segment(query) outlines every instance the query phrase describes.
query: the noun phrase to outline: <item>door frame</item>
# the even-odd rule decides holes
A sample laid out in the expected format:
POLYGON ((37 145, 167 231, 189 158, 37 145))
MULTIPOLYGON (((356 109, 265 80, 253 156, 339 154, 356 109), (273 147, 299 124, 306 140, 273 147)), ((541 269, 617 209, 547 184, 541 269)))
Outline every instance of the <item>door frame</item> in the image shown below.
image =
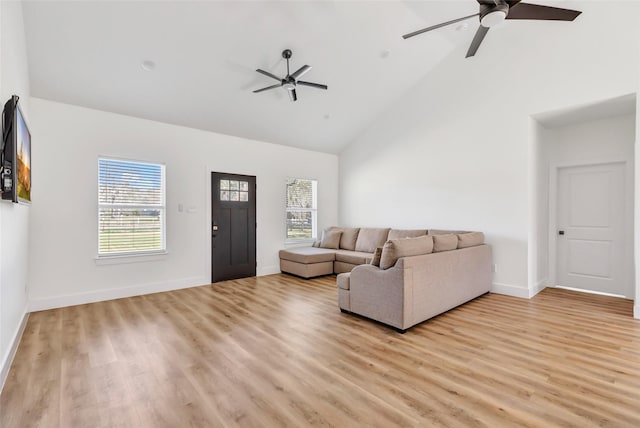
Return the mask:
MULTIPOLYGON (((203 247, 202 255, 204 259, 203 266, 209 267, 205 276, 211 282, 211 275, 213 267, 213 254, 212 245, 213 241, 212 234, 212 185, 211 174, 220 172, 223 169, 207 165, 205 168, 205 198, 206 202, 204 219, 205 221, 203 229, 206 237, 203 243, 203 247)), ((234 175, 239 175, 254 176, 256 179, 256 239, 256 276, 260 276, 259 269, 259 253, 258 249, 259 245, 259 239, 257 226, 258 220, 258 206, 257 191, 259 176, 253 172, 241 170, 235 173, 228 173, 234 175)))
POLYGON ((557 222, 558 210, 557 198, 558 192, 558 173, 561 168, 592 166, 611 164, 622 164, 624 168, 625 192, 624 238, 623 244, 625 253, 630 251, 631 257, 624 260, 625 293, 626 298, 634 299, 635 290, 633 286, 635 254, 634 249, 634 233, 628 233, 629 231, 634 232, 634 206, 635 202, 634 189, 634 176, 632 172, 631 163, 628 159, 620 158, 604 158, 599 159, 580 161, 553 162, 549 165, 548 236, 548 255, 549 279, 547 287, 557 287, 557 234, 558 226, 557 222))

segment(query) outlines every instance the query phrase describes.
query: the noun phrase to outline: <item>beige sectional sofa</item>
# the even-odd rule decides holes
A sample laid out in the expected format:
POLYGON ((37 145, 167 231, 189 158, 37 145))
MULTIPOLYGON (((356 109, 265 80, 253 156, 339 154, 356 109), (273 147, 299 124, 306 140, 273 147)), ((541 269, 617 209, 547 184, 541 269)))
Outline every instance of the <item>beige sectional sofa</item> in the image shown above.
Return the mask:
POLYGON ((348 229, 332 228, 328 231, 339 231, 342 236, 347 229, 347 239, 323 240, 312 247, 288 249, 280 251, 281 271, 307 278, 334 273, 338 274, 338 303, 341 311, 357 314, 386 324, 402 332, 419 323, 451 309, 490 291, 492 280, 492 248, 484 243, 484 234, 476 232, 436 230, 348 229), (332 246, 339 248, 321 248, 322 243, 332 246))
POLYGON ((382 247, 388 239, 394 239, 427 235, 428 231, 424 229, 416 230, 405 230, 385 228, 344 228, 332 227, 327 230, 340 232, 339 244, 333 248, 320 248, 322 241, 317 241, 313 247, 298 247, 280 250, 279 254, 280 260, 280 268, 282 272, 308 278, 324 275, 350 272, 355 266, 370 263, 376 248, 382 247))
POLYGON ((453 250, 399 258, 394 266, 385 270, 373 265, 361 265, 354 268, 351 272, 338 275, 338 302, 341 310, 370 318, 393 327, 402 332, 419 323, 449 310, 490 291, 492 280, 491 264, 492 256, 490 246, 484 244, 476 246, 453 250))

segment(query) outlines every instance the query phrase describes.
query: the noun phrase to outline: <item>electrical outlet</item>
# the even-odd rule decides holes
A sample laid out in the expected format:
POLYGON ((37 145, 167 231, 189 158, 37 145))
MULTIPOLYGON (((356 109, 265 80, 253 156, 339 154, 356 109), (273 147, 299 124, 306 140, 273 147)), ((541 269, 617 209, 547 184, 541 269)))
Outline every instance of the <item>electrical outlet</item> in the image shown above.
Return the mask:
POLYGON ((492 264, 492 272, 495 273, 497 272, 497 264, 492 264))

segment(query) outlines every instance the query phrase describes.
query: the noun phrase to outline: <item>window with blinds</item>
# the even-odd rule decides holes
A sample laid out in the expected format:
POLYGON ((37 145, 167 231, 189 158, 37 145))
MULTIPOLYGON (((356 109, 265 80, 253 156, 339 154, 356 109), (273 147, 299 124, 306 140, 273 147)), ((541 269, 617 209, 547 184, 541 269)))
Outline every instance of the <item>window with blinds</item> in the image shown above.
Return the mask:
POLYGON ((286 240, 314 239, 317 235, 317 180, 313 180, 294 178, 288 178, 286 186, 286 196, 287 200, 286 213, 286 240))
POLYGON ((98 159, 98 200, 99 204, 98 223, 99 227, 98 240, 98 254, 103 256, 161 252, 165 250, 165 166, 160 164, 103 158, 98 159))

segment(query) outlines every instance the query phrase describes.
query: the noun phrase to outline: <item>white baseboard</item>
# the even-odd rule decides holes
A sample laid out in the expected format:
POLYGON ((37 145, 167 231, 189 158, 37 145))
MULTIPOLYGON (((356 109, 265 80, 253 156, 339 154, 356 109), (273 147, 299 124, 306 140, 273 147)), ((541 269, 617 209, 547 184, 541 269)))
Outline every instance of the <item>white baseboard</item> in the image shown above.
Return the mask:
POLYGON ((30 300, 29 308, 31 312, 97 302, 129 297, 155 293, 175 290, 203 285, 210 283, 210 279, 202 277, 193 277, 161 282, 151 283, 122 288, 100 290, 70 295, 59 296, 35 299, 30 300))
POLYGON ((529 298, 529 289, 524 287, 509 284, 497 283, 493 283, 492 286, 491 292, 501 294, 503 294, 515 297, 524 298, 529 298))
POLYGON ((2 361, 2 365, 0 367, 0 393, 4 386, 6 380, 12 363, 16 353, 29 317, 29 312, 27 311, 27 307, 25 307, 21 322, 15 332, 11 342, 8 350, 2 361))
POLYGON ((545 279, 538 281, 534 288, 529 290, 529 298, 532 298, 547 287, 548 280, 545 277, 545 279))
POLYGON ((259 267, 257 270, 257 276, 271 275, 274 274, 280 273, 280 266, 278 265, 273 265, 271 266, 259 267))
POLYGON ((529 299, 533 297, 545 288, 547 280, 543 279, 537 283, 533 289, 525 287, 510 284, 498 283, 493 283, 492 286, 491 292, 522 298, 529 299))
POLYGON ((634 318, 636 319, 640 319, 640 304, 635 304, 634 307, 634 318))

